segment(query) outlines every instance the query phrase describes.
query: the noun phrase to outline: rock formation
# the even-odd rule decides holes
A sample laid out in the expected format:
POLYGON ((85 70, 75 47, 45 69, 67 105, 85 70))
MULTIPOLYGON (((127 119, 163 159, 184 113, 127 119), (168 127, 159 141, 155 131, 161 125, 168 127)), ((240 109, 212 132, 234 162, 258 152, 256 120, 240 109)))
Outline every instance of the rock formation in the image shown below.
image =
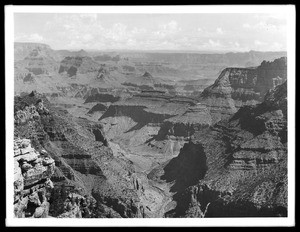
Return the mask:
POLYGON ((109 80, 110 73, 108 69, 103 65, 99 68, 98 73, 96 77, 98 79, 105 82, 105 80, 106 82, 108 78, 109 80))
POLYGON ((30 139, 25 139, 15 138, 14 143, 14 209, 15 217, 22 218, 26 217, 43 218, 48 217, 49 211, 49 194, 54 185, 50 179, 54 172, 54 168, 55 166, 54 161, 46 152, 40 153, 33 148, 30 139))
POLYGON ((142 89, 146 89, 145 88, 149 89, 153 89, 154 85, 155 85, 163 83, 162 79, 158 77, 153 77, 149 72, 145 71, 143 75, 134 77, 130 77, 122 84, 125 85, 130 85, 138 87, 142 89), (152 88, 149 88, 150 87, 152 88))
MULTIPOLYGON (((52 107, 45 97, 35 92, 31 94, 15 98, 15 112, 27 112, 26 107, 34 105, 39 116, 34 118, 26 117, 24 121, 16 117, 15 127, 15 135, 20 137, 29 139, 35 148, 39 151, 45 150, 56 163, 51 178, 55 186, 49 197, 49 215, 53 217, 109 217, 110 214, 118 214, 124 217, 138 217, 139 213, 138 204, 139 200, 135 192, 132 188, 131 175, 133 168, 129 162, 113 156, 111 149, 99 125, 93 125, 89 122, 85 120, 75 120, 66 112, 52 107), (72 197, 68 197, 69 193, 80 194, 83 198, 72 200, 72 197), (83 203, 86 201, 91 201, 95 203, 83 203)), ((27 170, 31 173, 30 168, 31 163, 25 164, 23 168, 27 170)), ((15 208, 22 208, 20 205, 15 208)))
MULTIPOLYGON (((204 176, 198 178, 197 183, 186 188, 181 186, 182 176, 176 176, 166 181, 172 181, 175 194, 173 198, 176 206, 166 213, 166 217, 230 217, 287 216, 287 152, 286 93, 286 82, 267 93, 264 102, 256 106, 247 106, 243 107, 229 119, 218 123, 212 127, 202 131, 198 131, 187 147, 202 146, 203 150, 199 154, 205 156, 206 161, 198 161, 198 165, 205 163, 207 170, 204 176)), ((160 179, 173 174, 174 170, 164 168, 165 175, 159 177, 160 179)), ((179 156, 168 162, 169 166, 181 157, 179 156)), ((152 176, 157 176, 154 171, 152 176)))
POLYGON ((125 53, 106 55, 100 52, 54 50, 43 44, 16 44, 15 80, 22 91, 14 98, 14 208, 16 217, 100 218, 192 217, 287 216, 287 105, 286 58, 277 59, 271 62, 266 61, 286 54, 252 52, 246 53, 206 54, 125 53), (211 74, 219 72, 222 67, 223 71, 211 86, 211 74), (45 92, 47 86, 46 94, 31 91, 29 87, 45 92), (176 81, 179 76, 182 82, 176 81), (245 68, 246 64, 253 67, 245 68))
POLYGON ((214 84, 208 87, 200 94, 199 101, 206 105, 209 109, 212 115, 214 123, 231 115, 237 111, 237 109, 244 105, 253 105, 263 101, 265 95, 269 89, 272 89, 281 84, 286 80, 287 76, 286 57, 282 57, 271 62, 262 61, 261 65, 255 68, 227 68, 223 70, 214 84))
POLYGON ((55 56, 54 52, 49 48, 46 46, 36 46, 36 47, 32 49, 24 59, 18 61, 14 64, 19 68, 17 69, 20 73, 20 70, 27 70, 35 75, 41 75, 46 74, 46 75, 57 72, 58 68, 58 63, 55 56))
POLYGON ((69 77, 76 76, 77 73, 83 73, 85 74, 89 72, 97 72, 97 69, 98 71, 100 65, 94 61, 91 57, 85 56, 86 57, 77 56, 75 57, 66 57, 61 61, 58 73, 62 73, 66 72, 69 77))
POLYGON ((32 56, 35 54, 35 56, 39 54, 41 54, 46 57, 48 57, 54 60, 59 61, 59 57, 55 54, 55 52, 49 45, 40 43, 23 43, 15 42, 14 45, 14 57, 15 61, 19 61, 24 59, 24 58, 32 56))

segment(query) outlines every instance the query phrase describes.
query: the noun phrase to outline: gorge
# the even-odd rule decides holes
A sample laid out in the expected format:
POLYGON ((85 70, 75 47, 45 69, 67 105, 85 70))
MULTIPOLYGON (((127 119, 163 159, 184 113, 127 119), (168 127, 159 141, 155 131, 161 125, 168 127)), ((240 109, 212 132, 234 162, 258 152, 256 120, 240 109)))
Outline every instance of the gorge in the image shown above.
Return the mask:
POLYGON ((261 52, 213 54, 196 54, 130 53, 122 52, 118 54, 98 52, 55 50, 44 44, 15 43, 14 152, 14 215, 18 218, 30 217, 37 218, 55 217, 60 218, 149 218, 190 217, 287 217, 287 58, 284 52, 261 52))

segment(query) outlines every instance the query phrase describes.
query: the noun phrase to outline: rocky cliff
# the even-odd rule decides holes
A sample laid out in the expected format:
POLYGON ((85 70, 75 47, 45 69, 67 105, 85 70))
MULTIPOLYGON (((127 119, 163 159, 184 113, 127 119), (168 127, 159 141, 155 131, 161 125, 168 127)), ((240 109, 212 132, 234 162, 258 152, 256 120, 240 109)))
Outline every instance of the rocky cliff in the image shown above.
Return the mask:
POLYGON ((149 146, 155 146, 156 141, 160 141, 173 138, 181 138, 180 140, 186 139, 193 134, 195 130, 199 130, 203 127, 207 127, 211 125, 211 118, 209 113, 205 106, 198 104, 195 99, 169 95, 161 91, 143 91, 141 93, 116 102, 111 104, 99 120, 103 124, 109 138, 119 137, 124 133, 125 137, 132 140, 136 137, 128 136, 128 132, 142 132, 142 128, 153 128, 151 131, 152 136, 148 133, 144 135, 140 134, 137 139, 142 143, 150 143, 149 146), (126 127, 123 120, 127 120, 126 127))
POLYGON ((38 51, 47 56, 52 58, 57 61, 58 61, 58 57, 56 56, 55 52, 49 45, 40 43, 23 43, 15 42, 14 45, 14 55, 15 61, 23 60, 25 58, 29 56, 32 52, 33 51, 38 51))
MULTIPOLYGON (((163 172, 152 171, 150 178, 155 177, 168 182, 173 185, 173 207, 166 213, 166 217, 234 217, 287 216, 287 141, 286 94, 287 87, 285 83, 268 92, 263 103, 253 106, 244 106, 228 120, 224 120, 205 130, 196 132, 194 137, 181 152, 200 146, 195 155, 199 160, 188 156, 188 154, 174 158, 163 166, 156 169, 160 171, 163 167, 163 172), (165 168, 177 163, 182 163, 181 169, 191 169, 195 166, 203 167, 203 175, 197 177, 193 183, 183 182, 183 175, 176 175, 173 168, 165 168), (164 177, 174 176, 170 179, 164 177)), ((188 178, 192 178, 189 174, 188 178)))
POLYGON ((24 59, 15 62, 15 67, 16 75, 20 75, 22 71, 23 70, 27 70, 31 73, 35 75, 47 74, 45 75, 51 74, 57 72, 58 68, 58 63, 55 59, 55 54, 48 49, 50 48, 38 46, 36 47, 30 51, 28 55, 24 57, 24 59))
POLYGON ((272 89, 281 84, 287 79, 287 65, 286 57, 282 57, 271 62, 262 61, 261 65, 255 68, 227 68, 223 70, 213 85, 208 87, 200 94, 199 101, 206 105, 210 110, 214 121, 218 121, 231 115, 237 111, 237 109, 244 105, 253 105, 263 101, 265 95, 269 89, 272 89))
POLYGON ((43 218, 48 217, 49 211, 49 195, 54 185, 50 179, 54 173, 55 164, 53 159, 49 156, 45 150, 39 152, 33 148, 30 139, 25 139, 15 138, 14 141, 14 209, 15 217, 22 218, 26 217, 43 218))
POLYGON ((134 171, 132 165, 128 161, 114 156, 99 124, 92 123, 83 119, 75 119, 64 110, 54 107, 40 94, 33 92, 31 94, 15 98, 15 134, 17 137, 29 139, 34 148, 38 151, 44 149, 55 162, 54 172, 51 177, 55 188, 50 192, 49 202, 50 204, 49 215, 56 217, 110 217, 110 215, 120 215, 120 217, 139 217, 140 213, 139 208, 139 200, 132 183, 132 179, 131 175, 134 171), (72 193, 81 195, 81 197, 72 197, 68 194, 74 194, 72 193), (36 111, 32 110, 35 106, 36 111))

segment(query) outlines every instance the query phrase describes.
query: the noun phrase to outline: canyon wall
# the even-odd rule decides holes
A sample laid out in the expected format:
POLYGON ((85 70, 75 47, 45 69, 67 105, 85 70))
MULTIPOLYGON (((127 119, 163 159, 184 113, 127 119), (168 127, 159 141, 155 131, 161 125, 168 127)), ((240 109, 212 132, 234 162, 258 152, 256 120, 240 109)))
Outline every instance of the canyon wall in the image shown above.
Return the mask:
POLYGON ((286 57, 282 57, 271 62, 262 61, 261 65, 255 68, 228 68, 224 69, 214 83, 214 84, 206 88, 199 96, 199 101, 208 107, 212 115, 214 123, 233 114, 241 107, 245 105, 254 105, 263 101, 265 95, 269 89, 272 89, 281 84, 287 79, 287 62, 286 57))
POLYGON ((15 98, 15 136, 23 138, 29 139, 34 148, 39 152, 45 150, 55 162, 55 168, 49 177, 54 185, 54 189, 50 191, 49 203, 50 203, 48 216, 57 217, 109 217, 116 214, 126 217, 141 217, 138 205, 139 200, 132 183, 131 176, 134 171, 132 165, 127 161, 113 156, 112 151, 99 124, 94 124, 86 120, 74 118, 65 111, 54 107, 48 102, 46 98, 36 92, 32 92, 31 94, 15 98))
MULTIPOLYGON (((173 217, 254 217, 263 216, 267 217, 282 216, 287 216, 287 143, 286 92, 286 82, 267 93, 264 102, 255 106, 247 106, 243 107, 229 119, 220 122, 206 130, 198 131, 190 143, 185 145, 192 148, 197 145, 202 146, 203 150, 198 150, 198 157, 205 155, 206 160, 196 161, 200 167, 204 161, 207 168, 204 176, 198 178, 195 185, 183 189, 178 188, 173 198, 175 207, 166 212, 166 216, 173 217)), ((174 186, 182 181, 179 176, 170 182, 174 186)), ((170 161, 169 165, 181 156, 170 161)), ((190 163, 197 166, 194 162, 190 163)))

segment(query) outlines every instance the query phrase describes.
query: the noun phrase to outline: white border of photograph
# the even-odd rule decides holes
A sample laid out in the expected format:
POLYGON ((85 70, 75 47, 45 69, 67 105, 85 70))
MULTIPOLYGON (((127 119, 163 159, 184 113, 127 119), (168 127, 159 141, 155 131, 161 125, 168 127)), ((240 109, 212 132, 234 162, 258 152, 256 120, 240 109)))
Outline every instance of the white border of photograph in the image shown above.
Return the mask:
POLYGON ((6 100, 5 104, 6 124, 6 204, 6 226, 62 226, 83 227, 112 226, 110 227, 131 226, 162 226, 173 227, 217 226, 291 226, 295 226, 295 7, 292 5, 262 5, 258 6, 252 5, 211 5, 207 6, 203 5, 187 6, 15 6, 9 5, 5 7, 5 94, 6 100), (135 13, 139 14, 148 13, 222 13, 283 13, 287 15, 287 35, 288 101, 288 217, 284 218, 178 218, 168 218, 146 219, 132 218, 134 219, 72 219, 44 218, 40 219, 18 218, 14 218, 13 209, 13 139, 13 135, 14 117, 13 113, 14 87, 14 13, 22 13, 135 13))

